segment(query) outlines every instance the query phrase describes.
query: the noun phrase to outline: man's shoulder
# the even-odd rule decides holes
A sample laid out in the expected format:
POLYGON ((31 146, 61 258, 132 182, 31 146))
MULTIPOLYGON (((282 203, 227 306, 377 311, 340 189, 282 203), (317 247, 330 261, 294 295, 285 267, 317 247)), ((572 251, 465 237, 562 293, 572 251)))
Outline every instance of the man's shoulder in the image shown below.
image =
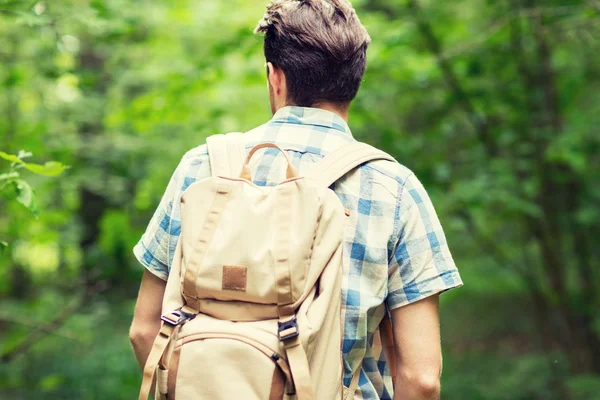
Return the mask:
MULTIPOLYGON (((204 162, 208 162, 208 147, 206 142, 187 151, 182 158, 182 163, 192 166, 194 165, 198 165, 204 162)), ((266 123, 244 133, 244 139, 248 141, 250 139, 255 139, 257 135, 258 135, 264 132, 265 127, 266 123)))
POLYGON ((187 151, 183 156, 177 168, 175 175, 182 191, 186 189, 191 184, 196 181, 210 176, 210 165, 208 156, 208 152, 206 144, 202 144, 187 151))
POLYGON ((415 178, 413 171, 404 165, 397 161, 381 160, 376 160, 367 163, 360 167, 367 170, 372 180, 376 183, 386 188, 390 192, 396 196, 399 195, 408 182, 415 178))
MULTIPOLYGON (((409 181, 416 180, 413 171, 404 165, 397 161, 379 160, 364 163, 359 169, 366 169, 374 182, 386 188, 388 192, 398 196, 409 181)), ((180 166, 183 170, 182 173, 187 177, 198 179, 205 177, 210 176, 210 170, 207 144, 204 143, 189 150, 183 156, 180 166)), ((251 146, 264 139, 264 134, 267 124, 263 124, 252 129, 244 133, 244 137, 247 142, 247 146, 251 146)))
POLYGON ((268 134, 273 132, 271 125, 268 122, 257 126, 250 130, 244 132, 243 136, 245 144, 247 150, 253 146, 257 144, 265 141, 269 141, 269 139, 273 139, 273 136, 268 134))
MULTIPOLYGON (((185 178, 198 180, 210 176, 210 165, 208 153, 208 147, 206 142, 187 151, 182 158, 178 168, 181 174, 187 177, 185 178)), ((258 138, 264 131, 266 123, 244 133, 244 138, 249 141, 258 138)))
POLYGON ((200 162, 208 157, 208 148, 206 144, 202 144, 187 151, 181 160, 191 164, 195 162, 200 162))

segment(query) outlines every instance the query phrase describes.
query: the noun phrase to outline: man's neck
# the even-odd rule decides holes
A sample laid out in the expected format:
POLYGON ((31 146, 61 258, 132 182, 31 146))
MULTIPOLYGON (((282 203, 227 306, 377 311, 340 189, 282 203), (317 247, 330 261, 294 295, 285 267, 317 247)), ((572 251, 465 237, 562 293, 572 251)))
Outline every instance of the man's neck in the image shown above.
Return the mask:
MULTIPOLYGON (((335 113, 343 119, 347 124, 348 122, 349 108, 349 104, 343 105, 336 104, 331 102, 324 102, 320 103, 312 104, 311 108, 316 108, 335 113)), ((281 107, 288 106, 294 106, 294 104, 287 104, 281 107)), ((275 113, 280 107, 275 109, 274 109, 273 113, 275 113)))
POLYGON ((349 104, 344 105, 340 106, 340 105, 328 102, 323 102, 325 103, 321 103, 313 105, 314 108, 317 108, 332 112, 338 115, 343 118, 346 123, 348 123, 349 104))

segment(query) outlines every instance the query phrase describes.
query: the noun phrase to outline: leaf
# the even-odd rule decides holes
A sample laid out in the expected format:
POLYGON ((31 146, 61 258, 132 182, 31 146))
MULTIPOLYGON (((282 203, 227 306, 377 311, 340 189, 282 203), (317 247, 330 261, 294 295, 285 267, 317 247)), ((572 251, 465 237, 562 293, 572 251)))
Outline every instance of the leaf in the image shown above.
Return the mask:
POLYGON ((8 247, 8 243, 3 241, 0 241, 0 254, 4 253, 8 247))
POLYGON ((53 161, 46 162, 44 165, 24 162, 20 157, 29 157, 32 153, 26 153, 20 150, 19 156, 14 155, 3 152, 0 151, 0 158, 16 163, 23 165, 23 167, 32 172, 41 175, 54 177, 59 175, 70 167, 59 162, 53 161))
POLYGON ((39 212, 37 201, 35 197, 35 194, 32 188, 26 181, 20 179, 13 182, 17 192, 17 201, 24 205, 28 209, 32 212, 32 214, 36 217, 38 216, 39 212))
POLYGON ((45 377, 40 381, 40 385, 43 391, 45 392, 49 392, 54 390, 60 386, 65 380, 66 379, 62 376, 58 374, 52 374, 45 377))
POLYGON ((8 173, 0 174, 0 182, 7 180, 9 180, 14 179, 19 177, 19 173, 17 172, 10 172, 8 173))
POLYGON ((0 151, 0 158, 4 159, 8 161, 19 163, 23 164, 23 161, 21 160, 15 155, 10 154, 0 151))
POLYGON ((63 173, 63 172, 70 167, 58 162, 54 161, 50 161, 42 165, 38 164, 24 163, 24 167, 28 170, 37 174, 47 176, 53 176, 51 177, 57 176, 63 173))
POLYGON ((31 152, 27 152, 24 150, 19 150, 19 152, 17 156, 21 160, 25 158, 33 156, 31 152))

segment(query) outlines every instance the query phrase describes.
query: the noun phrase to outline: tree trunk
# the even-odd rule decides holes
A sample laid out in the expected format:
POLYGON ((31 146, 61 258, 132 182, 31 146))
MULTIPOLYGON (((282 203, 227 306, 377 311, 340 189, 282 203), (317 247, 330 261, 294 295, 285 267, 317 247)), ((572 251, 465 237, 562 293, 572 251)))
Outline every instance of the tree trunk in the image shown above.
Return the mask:
MULTIPOLYGON (((102 267, 99 263, 97 245, 100 233, 100 222, 109 204, 108 199, 103 195, 93 190, 84 181, 79 190, 80 206, 78 212, 83 231, 79 243, 83 256, 83 262, 84 278, 89 286, 98 280, 102 267)), ((93 45, 88 44, 80 57, 80 62, 84 71, 91 71, 94 77, 100 78, 91 84, 88 90, 90 94, 102 96, 106 95, 107 81, 103 72, 104 64, 104 59, 94 51, 93 45)), ((102 119, 101 114, 90 123, 86 122, 79 128, 83 143, 92 142, 95 137, 102 135, 103 131, 102 119)), ((82 146, 82 150, 79 154, 79 165, 86 167, 92 166, 101 169, 104 175, 106 167, 99 166, 93 150, 86 146, 82 146)))
MULTIPOLYGON (((546 157, 546 149, 553 138, 563 134, 563 123, 562 110, 559 99, 555 72, 552 65, 552 50, 546 32, 542 15, 538 13, 531 16, 531 27, 536 46, 537 61, 539 68, 534 78, 538 91, 541 95, 539 121, 540 129, 535 137, 537 170, 541 181, 541 187, 538 199, 538 203, 542 211, 542 220, 533 222, 531 227, 540 244, 540 255, 545 266, 552 290, 555 296, 557 310, 567 327, 569 335, 569 346, 566 350, 572 371, 576 373, 600 372, 595 365, 598 353, 598 340, 593 331, 593 318, 587 318, 585 310, 589 305, 580 305, 571 301, 572 292, 567 285, 568 280, 567 267, 571 264, 566 260, 580 260, 579 265, 586 265, 580 259, 586 255, 573 251, 566 255, 568 249, 565 243, 566 231, 565 225, 558 216, 571 214, 569 208, 570 198, 581 196, 581 190, 572 190, 578 179, 568 166, 547 162, 546 157)), ((538 8, 537 0, 526 0, 526 5, 531 11, 538 8)), ((579 289, 585 301, 593 300, 585 297, 585 285, 579 289)))

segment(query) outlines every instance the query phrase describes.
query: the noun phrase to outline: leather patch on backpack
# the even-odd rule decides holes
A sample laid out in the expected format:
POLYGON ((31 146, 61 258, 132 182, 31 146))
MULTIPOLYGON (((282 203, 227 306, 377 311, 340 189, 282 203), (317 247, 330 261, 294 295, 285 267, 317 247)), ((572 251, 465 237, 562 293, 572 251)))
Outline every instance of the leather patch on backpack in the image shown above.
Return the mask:
POLYGON ((241 266, 235 266, 223 265, 222 284, 222 289, 225 290, 241 291, 245 292, 247 285, 247 267, 241 266))

